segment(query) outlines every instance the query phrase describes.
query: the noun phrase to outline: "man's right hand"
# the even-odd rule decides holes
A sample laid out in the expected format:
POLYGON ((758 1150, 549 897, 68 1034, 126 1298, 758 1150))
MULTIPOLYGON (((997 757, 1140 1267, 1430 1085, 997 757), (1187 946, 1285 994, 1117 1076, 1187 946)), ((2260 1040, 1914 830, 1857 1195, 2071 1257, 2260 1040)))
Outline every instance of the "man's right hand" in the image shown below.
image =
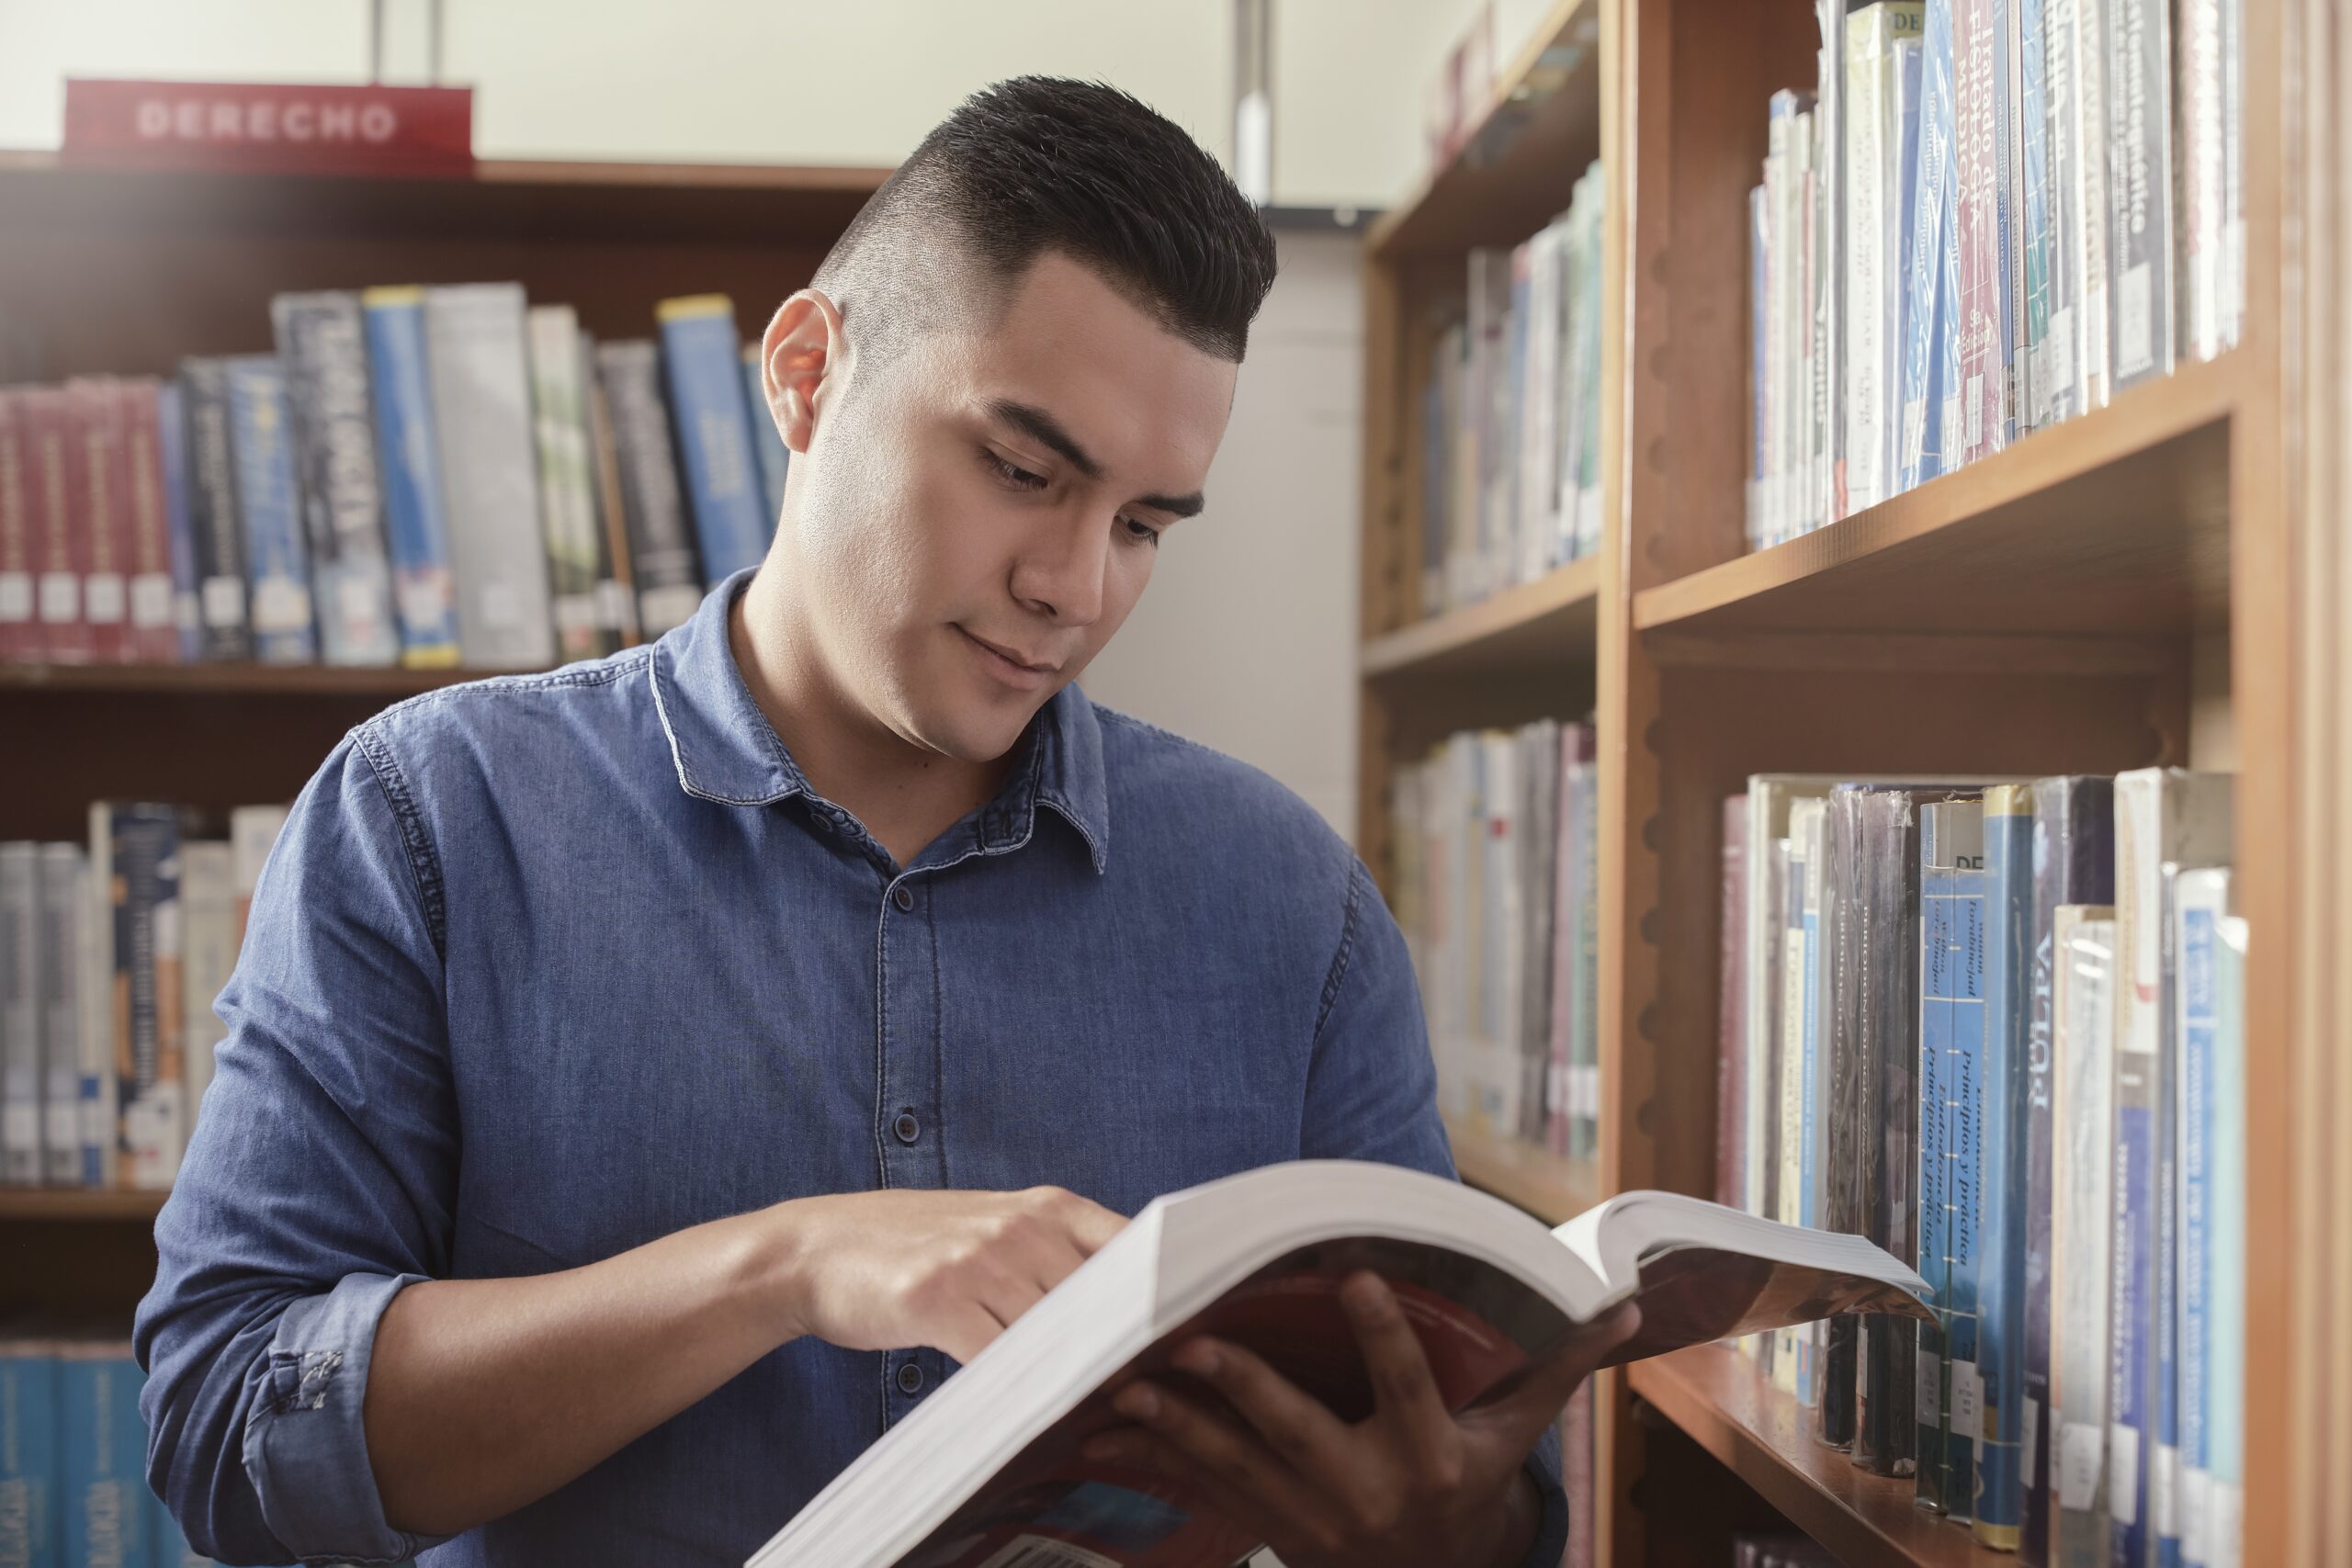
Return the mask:
POLYGON ((867 1350, 931 1347, 967 1362, 1127 1224, 1119 1214, 1060 1188, 1039 1187, 1013 1192, 902 1190, 822 1196, 788 1201, 764 1212, 786 1240, 785 1325, 790 1337, 810 1334, 845 1348, 867 1350))

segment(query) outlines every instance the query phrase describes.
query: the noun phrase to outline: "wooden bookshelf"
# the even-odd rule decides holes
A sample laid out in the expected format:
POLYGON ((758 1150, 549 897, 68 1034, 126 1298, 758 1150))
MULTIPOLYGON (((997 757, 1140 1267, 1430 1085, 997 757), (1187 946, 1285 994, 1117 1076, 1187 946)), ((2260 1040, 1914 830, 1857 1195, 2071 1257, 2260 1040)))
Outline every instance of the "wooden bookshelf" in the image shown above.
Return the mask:
MULTIPOLYGON (((96 373, 170 375, 184 355, 267 351, 272 342, 269 299, 283 290, 516 279, 535 300, 571 302, 601 338, 652 336, 658 299, 718 290, 733 296, 745 334, 808 276, 888 170, 487 160, 463 180, 76 168, 47 152, 0 154, 0 378, 50 380, 96 373)), ((205 665, 0 665, 0 839, 82 840, 94 798, 157 799, 220 816, 240 804, 289 800, 348 729, 394 702, 493 671, 205 665)), ((116 1315, 127 1313, 153 1279, 153 1224, 161 1193, 0 1190, 0 1305, 116 1315)))
MULTIPOLYGON (((1759 176, 1771 92, 1813 87, 1819 42, 1810 6, 1693 0, 1589 0, 1551 11, 1493 95, 1496 131, 1426 177, 1367 237, 1360 850, 1378 876, 1389 875, 1388 773, 1451 730, 1596 711, 1600 761, 1601 1160, 1592 1192, 1516 1147, 1454 1133, 1464 1177, 1552 1221, 1625 1189, 1713 1191, 1722 801, 1758 771, 1900 773, 2109 772, 2163 762, 2238 772, 2237 898, 2253 933, 2247 1021, 2250 1179, 2245 1561, 2352 1561, 2352 1514, 2333 1498, 2352 1450, 2352 1353, 2340 1345, 2341 1282, 2352 1261, 2352 1160, 2336 1132, 2352 1107, 2352 840, 2341 758, 2352 754, 2352 554, 2340 516, 2352 493, 2352 308, 2343 304, 2352 255, 2352 160, 2324 107, 2352 86, 2352 60, 2324 0, 2245 0, 2246 313, 2241 343, 1950 475, 1770 550, 1749 553, 1744 525, 1748 384, 1747 192, 1759 176), (1467 248, 1521 242, 1551 218, 1596 150, 1606 161, 1601 549, 1595 560, 1443 616, 1419 619, 1420 393, 1440 309, 1459 298, 1467 248), (2191 699, 2222 709, 2232 754, 2200 757, 2191 699)), ((1962 1531, 1913 1508, 1909 1483, 1869 1477, 1804 1437, 1797 1410, 1731 1350, 1708 1348, 1644 1364, 1605 1382, 1597 1460, 1602 1562, 1715 1561, 1747 1494, 1860 1568, 1988 1562, 1962 1531)))

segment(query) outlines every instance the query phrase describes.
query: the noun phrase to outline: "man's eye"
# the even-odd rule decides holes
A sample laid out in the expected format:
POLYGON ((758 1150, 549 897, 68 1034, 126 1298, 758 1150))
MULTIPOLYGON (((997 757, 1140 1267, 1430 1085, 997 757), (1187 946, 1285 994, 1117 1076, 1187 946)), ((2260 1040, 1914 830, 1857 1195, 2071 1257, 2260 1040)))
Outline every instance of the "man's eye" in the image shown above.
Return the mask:
POLYGON ((1124 523, 1131 537, 1140 543, 1146 543, 1155 546, 1160 541, 1161 530, 1147 523, 1135 519, 1124 519, 1124 523))
POLYGON ((984 448, 981 455, 1001 479, 1020 489, 1035 490, 1045 488, 1047 482, 1046 478, 1010 462, 992 451, 984 448))

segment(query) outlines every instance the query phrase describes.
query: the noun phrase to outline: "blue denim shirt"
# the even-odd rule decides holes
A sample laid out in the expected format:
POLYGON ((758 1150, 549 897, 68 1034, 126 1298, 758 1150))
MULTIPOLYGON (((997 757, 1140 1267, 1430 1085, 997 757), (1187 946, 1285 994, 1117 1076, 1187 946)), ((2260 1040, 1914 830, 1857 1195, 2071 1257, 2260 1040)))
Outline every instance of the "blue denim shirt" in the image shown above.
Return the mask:
MULTIPOLYGON (((740 678, 726 621, 743 573, 658 644, 546 674, 476 682, 406 701, 351 731, 304 790, 258 884, 243 955, 218 1008, 230 1027, 180 1178, 156 1224, 160 1273, 137 1318, 153 1482, 198 1548, 231 1562, 422 1560, 428 1564, 738 1564, 955 1369, 936 1349, 861 1352, 799 1338, 540 1502, 443 1543, 390 1527, 370 1472, 361 1414, 376 1323, 397 1292, 421 1279, 525 1276, 587 1264, 694 1224, 798 1197, 891 1188, 1012 1189, 1058 1183, 1130 1215, 1158 1194, 1273 1161, 1345 1156, 1452 1174, 1414 982, 1401 938, 1361 863, 1306 805, 1253 769, 1062 691, 1030 727, 1001 793, 900 868, 846 811, 813 793, 740 678)), ((1535 1563, 1557 1563, 1566 1524, 1550 1439, 1530 1460, 1547 1499, 1535 1563)))

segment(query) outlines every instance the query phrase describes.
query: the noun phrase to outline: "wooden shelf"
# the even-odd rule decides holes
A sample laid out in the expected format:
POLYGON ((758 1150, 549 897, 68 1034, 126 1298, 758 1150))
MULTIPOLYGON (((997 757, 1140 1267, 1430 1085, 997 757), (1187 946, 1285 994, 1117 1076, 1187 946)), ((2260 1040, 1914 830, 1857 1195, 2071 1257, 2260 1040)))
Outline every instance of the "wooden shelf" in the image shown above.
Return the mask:
POLYGON ((1499 77, 1475 131, 1454 157, 1426 174, 1409 195, 1371 229, 1367 243, 1375 256, 1456 253, 1482 245, 1508 245, 1524 239, 1566 208, 1574 184, 1600 150, 1600 0, 1560 0, 1499 77))
POLYGON ((1600 579, 1599 559, 1595 557, 1573 561, 1534 581, 1502 591, 1491 597, 1366 641, 1361 655, 1361 671, 1371 679, 1398 676, 1453 678, 1534 671, 1565 663, 1589 664, 1593 659, 1600 579))
POLYGON ((2130 389, 2104 409, 2030 435, 2006 450, 1814 533, 1635 593, 1633 620, 1639 630, 1705 637, 1762 630, 1917 633, 2028 632, 2050 636, 2169 635, 2226 625, 2229 596, 2229 423, 2240 392, 2238 357, 2228 355, 2130 389))
POLYGON ((215 695, 270 694, 374 697, 390 701, 470 680, 516 671, 466 669, 415 670, 394 667, 350 667, 242 663, 201 663, 179 665, 109 664, 0 664, 0 694, 20 692, 215 695))
POLYGON ((167 1191, 121 1189, 0 1189, 0 1223, 17 1221, 136 1222, 152 1224, 167 1195, 167 1191))
POLYGON ((1634 1364, 1628 1370, 1632 1388, 1821 1545, 1849 1564, 1906 1564, 1920 1568, 1984 1568, 2015 1562, 2015 1556, 1976 1548, 1966 1528, 1917 1506, 1912 1480, 1871 1475, 1854 1466, 1846 1454, 1824 1447, 1812 1437, 1809 1416, 1792 1396, 1758 1380, 1750 1362, 1728 1343, 1696 1347, 1634 1364))
POLYGON ((1564 1223, 1599 1201, 1597 1172, 1589 1166, 1573 1162, 1513 1140, 1507 1140, 1449 1122, 1447 1131, 1457 1168, 1464 1182, 1513 1202, 1552 1226, 1564 1223))

